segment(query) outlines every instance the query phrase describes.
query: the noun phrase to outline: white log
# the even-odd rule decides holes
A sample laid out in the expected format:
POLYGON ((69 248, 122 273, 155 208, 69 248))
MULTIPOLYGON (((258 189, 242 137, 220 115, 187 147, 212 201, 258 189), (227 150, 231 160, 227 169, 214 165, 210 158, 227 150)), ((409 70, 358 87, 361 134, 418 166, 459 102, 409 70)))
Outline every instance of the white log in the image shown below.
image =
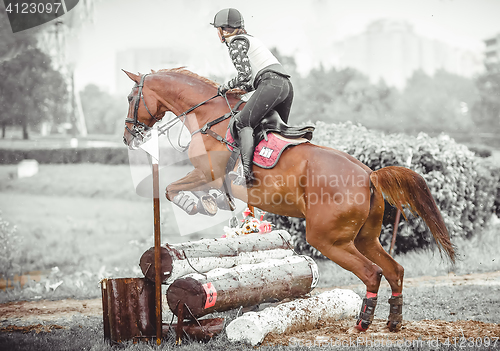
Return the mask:
MULTIPOLYGON (((293 255, 293 250, 290 241, 291 237, 289 233, 283 230, 277 230, 264 234, 251 234, 232 238, 204 239, 197 241, 161 246, 161 274, 163 283, 170 284, 178 278, 189 273, 200 272, 204 273, 217 268, 230 268, 236 265, 259 263, 267 259, 280 259, 293 255)), ((154 247, 143 254, 140 260, 140 266, 142 271, 147 278, 154 281, 155 274, 154 247)))
POLYGON ((199 272, 205 273, 220 268, 229 268, 242 265, 253 264, 257 264, 269 259, 282 259, 294 255, 294 250, 276 249, 274 250, 268 250, 252 252, 242 252, 237 256, 215 257, 199 257, 186 260, 174 260, 172 264, 172 271, 170 277, 163 283, 170 284, 172 283, 177 279, 188 274, 199 272))
POLYGON ((184 255, 189 258, 200 257, 212 257, 235 256, 242 252, 248 252, 273 249, 281 248, 286 249, 291 249, 288 243, 291 239, 291 235, 286 230, 277 230, 263 234, 251 234, 229 238, 209 239, 204 239, 196 241, 176 244, 170 244, 163 245, 179 257, 179 259, 183 259, 184 255))
POLYGON ((281 334, 287 332, 292 332, 297 330, 312 329, 318 321, 329 321, 355 317, 359 312, 363 300, 354 291, 345 289, 334 289, 306 299, 298 299, 288 303, 284 303, 275 307, 270 307, 258 312, 248 312, 232 321, 226 328, 226 332, 229 340, 235 342, 244 342, 255 346, 261 343, 267 334, 272 333, 281 334))

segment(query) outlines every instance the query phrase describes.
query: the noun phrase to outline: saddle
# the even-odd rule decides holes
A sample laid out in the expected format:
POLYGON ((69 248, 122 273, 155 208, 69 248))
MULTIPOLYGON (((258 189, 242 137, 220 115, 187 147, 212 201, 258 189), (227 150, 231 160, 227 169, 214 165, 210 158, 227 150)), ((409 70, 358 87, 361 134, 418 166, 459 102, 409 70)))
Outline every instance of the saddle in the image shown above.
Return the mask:
MULTIPOLYGON (((309 142, 312 138, 315 127, 311 126, 304 126, 300 127, 290 126, 283 122, 277 111, 272 110, 265 116, 254 130, 254 146, 255 150, 254 154, 253 163, 262 168, 273 168, 278 162, 284 150, 291 146, 294 146, 305 142, 309 142)), ((237 148, 238 132, 236 127, 235 118, 232 118, 229 123, 225 138, 228 150, 233 151, 226 166, 225 175, 233 170, 236 165, 239 155, 239 151, 237 148)))
MULTIPOLYGON (((270 133, 276 133, 288 139, 295 139, 304 138, 310 141, 312 138, 315 127, 311 126, 304 126, 300 127, 294 126, 290 126, 282 121, 282 119, 276 111, 272 110, 261 120, 258 126, 254 130, 254 146, 256 146, 263 140, 268 140, 267 135, 270 133)), ((238 139, 238 132, 235 123, 235 119, 233 118, 229 121, 228 131, 232 137, 236 140, 238 139)))

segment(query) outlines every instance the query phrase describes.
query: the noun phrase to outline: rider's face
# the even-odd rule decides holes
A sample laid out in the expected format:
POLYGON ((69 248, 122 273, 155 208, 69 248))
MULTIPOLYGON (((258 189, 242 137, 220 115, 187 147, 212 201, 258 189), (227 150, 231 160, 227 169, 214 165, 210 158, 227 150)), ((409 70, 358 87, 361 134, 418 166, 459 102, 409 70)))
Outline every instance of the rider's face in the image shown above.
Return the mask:
POLYGON ((226 42, 225 41, 225 39, 223 35, 223 31, 221 27, 220 27, 218 28, 217 29, 218 35, 221 42, 222 43, 226 42))

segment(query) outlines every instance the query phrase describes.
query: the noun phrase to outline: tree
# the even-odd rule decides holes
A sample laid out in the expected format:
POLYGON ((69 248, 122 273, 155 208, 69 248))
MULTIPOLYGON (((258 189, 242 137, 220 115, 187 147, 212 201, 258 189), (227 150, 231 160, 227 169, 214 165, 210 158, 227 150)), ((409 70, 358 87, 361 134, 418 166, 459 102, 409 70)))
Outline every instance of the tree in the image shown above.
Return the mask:
POLYGON ((0 63, 0 105, 1 111, 0 120, 4 129, 8 125, 21 125, 23 132, 23 139, 28 139, 28 126, 38 126, 41 122, 55 120, 64 116, 66 112, 67 100, 67 91, 65 81, 59 73, 53 70, 50 64, 50 58, 38 49, 30 46, 13 59, 0 63))
POLYGON ((296 102, 294 103, 293 120, 304 122, 309 120, 314 121, 337 122, 350 121, 364 124, 370 127, 381 127, 392 111, 393 102, 396 92, 381 82, 377 85, 373 85, 366 76, 351 68, 339 69, 333 68, 326 70, 322 65, 318 68, 311 70, 307 76, 300 80, 297 84, 296 102))
POLYGON ((124 99, 118 99, 110 94, 100 89, 97 85, 89 84, 80 92, 80 97, 84 114, 86 117, 87 128, 89 133, 106 134, 113 134, 117 130, 116 126, 119 122, 123 126, 124 117, 126 116, 128 105, 124 99))
POLYGON ((0 36, 3 40, 0 40, 0 63, 6 61, 10 60, 17 56, 21 52, 27 48, 34 46, 36 42, 36 40, 32 33, 33 32, 22 32, 15 35, 12 32, 7 15, 4 4, 3 2, 0 2, 0 36))
POLYGON ((472 114, 475 122, 481 129, 491 131, 500 129, 500 70, 496 71, 491 70, 481 75, 476 79, 476 86, 479 91, 479 98, 474 105, 472 109, 472 114))
POLYGON ((426 131, 430 132, 441 131, 455 132, 470 131, 474 126, 469 110, 478 98, 478 93, 472 79, 460 76, 441 70, 437 71, 432 77, 419 70, 409 78, 396 108, 396 114, 400 120, 399 130, 406 131, 426 131))
POLYGON ((51 67, 51 59, 35 46, 37 41, 30 35, 19 34, 13 35, 11 30, 3 4, 0 4, 0 35, 2 39, 0 46, 0 121, 2 127, 2 135, 5 136, 5 130, 7 125, 21 125, 23 132, 23 138, 28 139, 28 126, 37 126, 43 121, 57 119, 64 115, 67 104, 67 90, 63 77, 51 67))

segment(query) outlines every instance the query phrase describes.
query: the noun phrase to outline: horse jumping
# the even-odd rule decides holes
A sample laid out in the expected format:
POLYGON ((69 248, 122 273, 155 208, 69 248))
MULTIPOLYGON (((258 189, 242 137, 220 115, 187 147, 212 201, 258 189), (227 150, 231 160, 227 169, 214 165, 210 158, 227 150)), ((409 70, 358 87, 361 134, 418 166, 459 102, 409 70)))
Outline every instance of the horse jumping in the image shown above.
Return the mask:
MULTIPOLYGON (((455 252, 443 219, 424 179, 417 173, 407 168, 392 166, 374 171, 347 153, 307 142, 286 149, 275 167, 268 169, 252 166, 256 180, 251 188, 233 185, 230 190, 235 197, 243 199, 250 205, 275 214, 306 219, 306 240, 325 256, 343 268, 355 274, 366 286, 367 291, 356 326, 359 330, 366 331, 372 322, 382 275, 388 280, 392 291, 388 326, 391 331, 398 331, 402 324, 402 297, 404 269, 383 248, 379 241, 384 211, 384 199, 403 212, 403 207, 421 217, 430 229, 440 251, 444 251, 451 261, 455 262, 455 252)), ((228 93, 227 99, 217 95, 217 84, 182 68, 178 68, 141 75, 124 72, 136 83, 128 97, 129 107, 123 141, 130 147, 136 147, 147 131, 169 111, 177 116, 192 134, 188 155, 195 169, 183 178, 167 186, 166 197, 171 201, 183 191, 199 191, 215 184, 221 187, 230 153, 225 145, 208 133, 194 133, 208 123, 230 112, 229 105, 234 106, 241 97, 236 93, 228 93)), ((209 126, 213 133, 224 137, 230 120, 224 119, 219 123, 209 126)))

